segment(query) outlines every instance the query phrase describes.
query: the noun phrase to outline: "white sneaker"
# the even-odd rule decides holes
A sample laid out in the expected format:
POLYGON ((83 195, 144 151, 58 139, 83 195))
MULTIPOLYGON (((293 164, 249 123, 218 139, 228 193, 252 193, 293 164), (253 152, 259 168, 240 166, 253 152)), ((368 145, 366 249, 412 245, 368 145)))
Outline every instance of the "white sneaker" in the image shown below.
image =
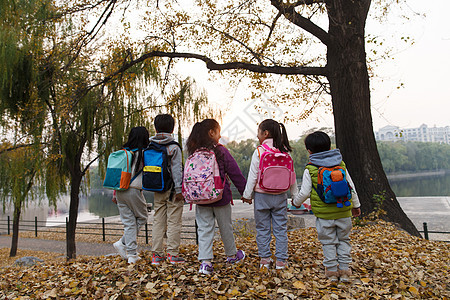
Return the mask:
POLYGON ((124 245, 121 240, 117 241, 118 242, 113 243, 114 248, 116 249, 118 253, 123 259, 127 259, 128 258, 126 250, 124 245))
POLYGON ((137 261, 141 259, 137 254, 136 255, 132 255, 128 256, 128 263, 131 264, 135 264, 137 261))

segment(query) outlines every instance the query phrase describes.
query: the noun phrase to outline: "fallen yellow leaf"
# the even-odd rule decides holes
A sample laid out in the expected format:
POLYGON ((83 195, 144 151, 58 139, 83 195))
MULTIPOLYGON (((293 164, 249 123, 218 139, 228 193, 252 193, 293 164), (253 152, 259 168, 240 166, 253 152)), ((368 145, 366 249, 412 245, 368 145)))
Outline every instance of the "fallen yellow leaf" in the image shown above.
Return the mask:
POLYGON ((297 281, 293 283, 294 288, 299 289, 305 289, 305 287, 304 283, 300 281, 297 281))
POLYGON ((411 286, 408 290, 412 293, 417 296, 418 294, 419 296, 419 293, 417 289, 415 287, 411 286))
POLYGON ((370 278, 362 278, 361 281, 365 283, 369 283, 370 282, 370 278))

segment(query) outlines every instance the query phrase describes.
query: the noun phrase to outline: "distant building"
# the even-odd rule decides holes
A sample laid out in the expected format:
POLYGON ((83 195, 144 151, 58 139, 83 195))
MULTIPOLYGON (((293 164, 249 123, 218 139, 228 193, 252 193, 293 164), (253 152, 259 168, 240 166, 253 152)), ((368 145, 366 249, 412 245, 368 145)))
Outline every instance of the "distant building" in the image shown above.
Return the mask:
POLYGON ((413 128, 401 129, 396 126, 389 125, 382 128, 377 132, 375 132, 376 140, 383 141, 406 141, 429 142, 450 144, 450 126, 442 127, 429 127, 423 123, 419 128, 413 128))

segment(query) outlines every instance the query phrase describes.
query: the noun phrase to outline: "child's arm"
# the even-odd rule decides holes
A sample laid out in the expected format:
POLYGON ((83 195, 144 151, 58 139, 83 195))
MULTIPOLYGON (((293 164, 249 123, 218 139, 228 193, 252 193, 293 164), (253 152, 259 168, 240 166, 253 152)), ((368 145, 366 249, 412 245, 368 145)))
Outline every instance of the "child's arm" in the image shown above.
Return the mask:
POLYGON ((347 169, 347 180, 349 184, 352 189, 352 204, 353 202, 352 215, 353 217, 357 217, 361 215, 360 203, 355 187, 353 182, 347 169))
POLYGON ((291 196, 293 200, 295 197, 298 193, 299 192, 297 180, 295 180, 294 184, 291 185, 290 190, 291 196))
POLYGON ((223 147, 224 161, 225 172, 226 174, 236 187, 241 195, 243 194, 246 184, 246 180, 241 171, 236 161, 225 147, 223 147))
MULTIPOLYGON (((171 174, 174 184, 175 192, 177 195, 180 194, 181 196, 182 182, 183 173, 182 168, 182 155, 180 147, 176 145, 171 145, 173 146, 172 151, 170 162, 171 174)), ((179 200, 180 196, 177 196, 177 200, 179 200)))
POLYGON ((113 190, 113 194, 112 201, 113 203, 117 204, 116 191, 117 190, 113 190))
POLYGON ((256 149, 253 154, 250 165, 249 172, 247 180, 247 183, 243 194, 243 198, 246 199, 251 199, 252 197, 252 193, 257 183, 258 176, 259 172, 259 164, 260 160, 258 152, 258 149, 256 149))
POLYGON ((293 200, 293 205, 297 207, 300 207, 310 196, 312 188, 312 182, 311 177, 309 172, 306 168, 305 170, 302 179, 302 184, 299 192, 295 197, 293 200))
POLYGON ((353 182, 347 169, 347 180, 349 184, 352 189, 352 199, 351 199, 353 204, 353 208, 360 208, 360 203, 359 198, 358 196, 353 182))

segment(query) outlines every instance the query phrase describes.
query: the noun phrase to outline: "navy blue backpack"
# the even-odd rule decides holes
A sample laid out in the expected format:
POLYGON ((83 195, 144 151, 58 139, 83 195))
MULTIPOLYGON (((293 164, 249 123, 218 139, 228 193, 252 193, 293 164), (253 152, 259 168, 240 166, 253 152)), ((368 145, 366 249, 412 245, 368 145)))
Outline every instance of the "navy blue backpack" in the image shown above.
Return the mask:
POLYGON ((163 192, 168 190, 172 188, 173 184, 173 180, 171 174, 169 161, 169 157, 167 151, 167 146, 174 144, 181 148, 181 146, 176 141, 172 141, 166 144, 159 144, 153 141, 149 145, 143 152, 143 159, 144 163, 142 183, 144 188, 142 189, 155 192, 163 192))

